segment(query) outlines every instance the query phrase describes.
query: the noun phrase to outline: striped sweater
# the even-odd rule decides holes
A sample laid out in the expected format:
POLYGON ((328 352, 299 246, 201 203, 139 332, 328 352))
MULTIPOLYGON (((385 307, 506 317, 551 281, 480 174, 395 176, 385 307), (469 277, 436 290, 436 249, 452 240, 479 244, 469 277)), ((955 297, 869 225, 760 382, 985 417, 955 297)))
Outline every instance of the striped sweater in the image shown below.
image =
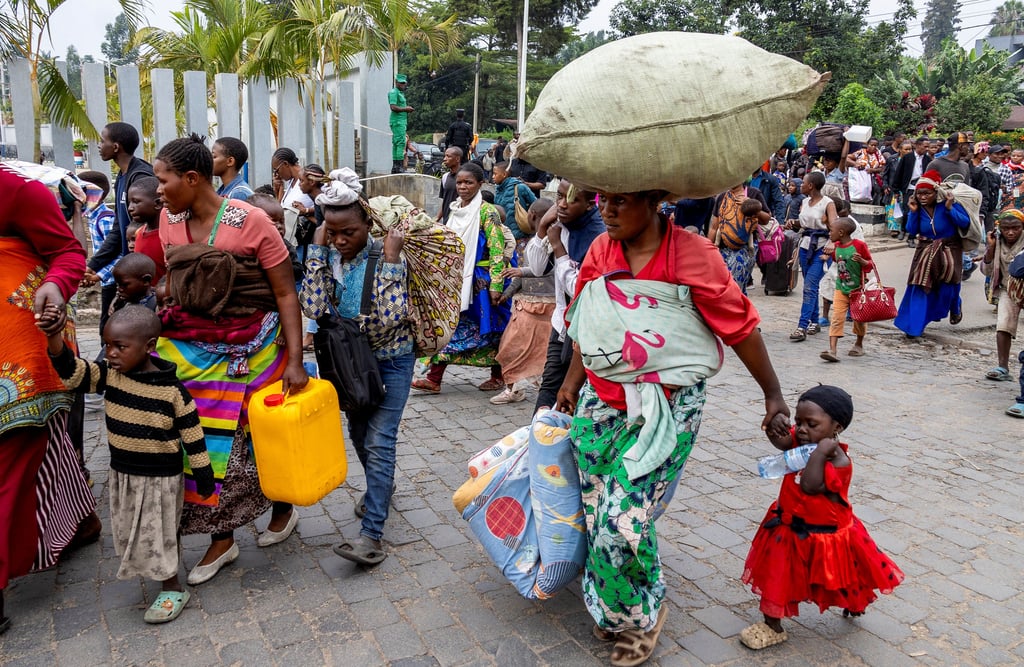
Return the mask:
POLYGON ((105 362, 91 362, 75 357, 66 346, 60 355, 50 359, 68 390, 80 393, 104 393, 111 468, 121 473, 154 477, 179 475, 183 473, 182 448, 188 457, 199 495, 206 496, 214 491, 213 472, 195 402, 185 387, 177 380, 175 364, 158 358, 153 358, 157 371, 124 374, 109 368, 105 362))

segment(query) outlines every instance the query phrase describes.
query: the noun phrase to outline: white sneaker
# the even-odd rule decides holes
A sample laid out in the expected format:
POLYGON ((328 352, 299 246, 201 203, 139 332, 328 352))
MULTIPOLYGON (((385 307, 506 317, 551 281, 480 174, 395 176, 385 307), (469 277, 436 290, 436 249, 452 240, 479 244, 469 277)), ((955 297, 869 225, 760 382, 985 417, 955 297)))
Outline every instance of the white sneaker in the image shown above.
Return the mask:
POLYGON ((511 388, 506 386, 504 390, 490 399, 490 404, 499 405, 520 402, 526 399, 526 395, 525 391, 519 390, 514 390, 511 388))

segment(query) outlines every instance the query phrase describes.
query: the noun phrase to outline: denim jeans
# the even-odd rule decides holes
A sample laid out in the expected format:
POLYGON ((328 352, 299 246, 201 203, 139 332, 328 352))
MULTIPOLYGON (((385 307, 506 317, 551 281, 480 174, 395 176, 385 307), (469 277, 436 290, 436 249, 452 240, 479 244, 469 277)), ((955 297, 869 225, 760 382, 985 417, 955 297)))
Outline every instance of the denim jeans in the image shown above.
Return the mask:
MULTIPOLYGON (((819 284, 824 273, 824 264, 821 260, 821 249, 815 250, 801 248, 799 252, 799 261, 803 276, 803 299, 798 327, 805 330, 810 323, 817 323, 819 319, 820 302, 819 297, 819 284)), ((814 238, 810 243, 814 244, 814 238)))
POLYGON ((374 540, 380 540, 389 511, 395 472, 397 434, 409 393, 416 359, 413 353, 377 361, 385 387, 385 396, 383 402, 373 410, 364 413, 346 412, 350 441, 364 469, 366 480, 365 511, 360 534, 374 540))

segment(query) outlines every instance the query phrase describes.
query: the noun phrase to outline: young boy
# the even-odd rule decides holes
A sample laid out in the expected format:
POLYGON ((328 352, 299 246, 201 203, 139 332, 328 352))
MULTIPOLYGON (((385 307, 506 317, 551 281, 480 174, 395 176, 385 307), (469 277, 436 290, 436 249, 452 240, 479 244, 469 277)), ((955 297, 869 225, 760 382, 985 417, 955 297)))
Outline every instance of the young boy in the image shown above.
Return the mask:
POLYGON ((110 454, 109 493, 111 522, 115 552, 121 557, 117 578, 148 577, 162 582, 162 590, 144 615, 146 623, 164 623, 176 619, 191 597, 179 582, 179 528, 185 485, 194 483, 199 496, 209 497, 215 489, 213 473, 195 403, 186 388, 177 380, 175 364, 152 356, 161 328, 160 319, 147 308, 131 305, 111 315, 104 333, 106 360, 95 363, 76 358, 65 345, 61 335, 67 310, 48 305, 38 324, 47 336, 51 361, 69 391, 106 393, 106 424, 110 454), (191 471, 189 482, 184 480, 182 450, 188 458, 191 471))
MULTIPOLYGON (((832 303, 831 298, 835 289, 836 271, 830 256, 823 256, 822 260, 826 266, 819 286, 822 302, 820 313, 819 325, 823 327, 831 325, 830 311, 832 303)), ((855 240, 865 241, 864 233, 855 217, 851 214, 849 203, 837 197, 830 197, 835 205, 838 218, 846 217, 853 221, 856 228, 850 237, 855 240)), ((847 321, 852 321, 848 314, 847 321)))
MULTIPOLYGON (((844 336, 845 322, 850 303, 849 297, 852 291, 861 287, 863 274, 874 267, 868 247, 864 241, 851 238, 858 225, 848 217, 840 217, 830 226, 829 237, 834 246, 830 253, 837 268, 837 276, 834 287, 832 312, 830 326, 829 350, 821 353, 821 358, 829 362, 838 362, 837 351, 838 339, 844 336)), ((866 333, 866 323, 854 321, 853 329, 856 339, 855 345, 848 351, 849 356, 859 357, 864 355, 863 340, 866 333)))
MULTIPOLYGON (((997 303, 996 339, 997 353, 997 366, 988 371, 985 378, 996 381, 1009 381, 1011 377, 1009 372, 1008 363, 1011 342, 1016 336, 1021 308, 1020 303, 1012 297, 1007 288, 1011 279, 1008 272, 1010 261, 1024 249, 1024 213, 1016 209, 1010 209, 999 216, 996 230, 988 234, 987 246, 981 269, 984 275, 991 277, 990 301, 997 303)), ((1015 416, 1024 417, 1024 413, 1017 414, 1010 412, 1015 416)))
POLYGON ((141 253, 133 252, 126 255, 115 265, 113 273, 117 288, 116 297, 112 303, 108 315, 112 316, 116 312, 129 305, 140 305, 155 311, 157 302, 154 285, 155 264, 151 258, 141 253))
MULTIPOLYGON (((159 220, 163 205, 158 194, 159 181, 154 176, 139 177, 129 188, 127 194, 128 212, 133 224, 141 226, 134 234, 134 247, 130 246, 129 251, 145 254, 152 259, 156 267, 153 279, 153 285, 166 273, 166 267, 163 248, 159 238, 159 220)), ((130 245, 133 237, 127 230, 130 245)))
POLYGON ((211 151, 213 158, 213 175, 221 179, 222 185, 216 193, 224 198, 246 201, 254 194, 252 190, 241 176, 241 171, 248 158, 248 151, 246 145, 239 139, 232 137, 223 137, 214 142, 211 151))

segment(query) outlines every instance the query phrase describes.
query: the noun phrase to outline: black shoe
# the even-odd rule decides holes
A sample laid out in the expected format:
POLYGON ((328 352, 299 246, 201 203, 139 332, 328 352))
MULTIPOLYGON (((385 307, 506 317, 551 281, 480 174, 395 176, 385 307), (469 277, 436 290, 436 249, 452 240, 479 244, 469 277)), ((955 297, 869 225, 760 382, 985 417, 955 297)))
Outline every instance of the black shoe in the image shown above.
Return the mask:
POLYGON ((905 231, 900 231, 896 237, 896 239, 901 241, 906 240, 906 235, 905 231))

